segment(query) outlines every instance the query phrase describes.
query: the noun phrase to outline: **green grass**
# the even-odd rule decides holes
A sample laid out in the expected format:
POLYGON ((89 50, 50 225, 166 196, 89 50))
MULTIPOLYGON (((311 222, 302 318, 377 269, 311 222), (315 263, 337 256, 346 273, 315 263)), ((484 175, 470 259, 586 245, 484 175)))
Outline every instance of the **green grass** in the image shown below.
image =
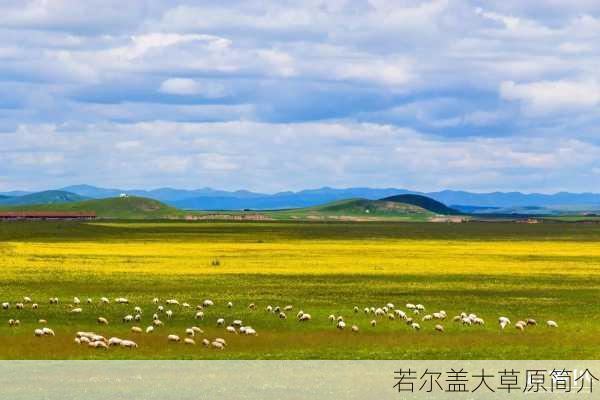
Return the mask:
POLYGON ((0 300, 15 302, 27 294, 40 304, 40 310, 0 310, 0 359, 77 359, 103 358, 186 359, 190 358, 263 359, 596 359, 600 357, 600 266, 599 227, 595 225, 561 224, 468 223, 464 224, 316 222, 222 223, 194 222, 137 222, 117 221, 109 223, 27 222, 0 223, 0 254, 3 264, 0 286, 0 300), (382 306, 389 301, 403 309, 406 302, 423 303, 430 313, 444 308, 451 317, 460 311, 475 312, 486 320, 487 326, 466 328, 446 320, 444 334, 435 333, 432 322, 423 322, 421 332, 415 332, 403 323, 382 318, 374 329, 368 323, 374 316, 354 313, 351 307, 382 306), (175 317, 152 335, 135 335, 119 320, 137 304, 144 309, 144 320, 138 325, 145 327, 156 307, 150 302, 153 297, 174 298, 196 305, 206 298, 214 299, 216 306, 207 310, 204 322, 192 319, 195 311, 172 307, 175 317), (103 352, 73 344, 75 331, 94 330, 105 335, 132 338, 141 346, 133 351, 116 348, 103 352), (208 338, 223 337, 230 343, 224 352, 165 342, 168 333, 183 335, 184 328, 197 324, 208 338), (501 314, 516 320, 532 317, 541 322, 552 318, 560 324, 555 331, 542 325, 520 332, 512 327, 501 333, 495 322, 501 314), (258 337, 229 335, 214 325, 217 318, 240 319, 258 330, 258 337), (72 296, 91 297, 96 301, 79 316, 67 313, 72 296), (327 318, 328 314, 343 315, 349 325, 358 324, 361 332, 337 331, 327 318), (58 336, 38 339, 32 336, 39 318, 46 318, 58 336), (295 305, 285 321, 263 310, 266 305, 295 305), (100 296, 129 298, 132 304, 103 306, 97 303, 100 296), (312 321, 302 324, 293 319, 300 308, 314 316, 312 321), (111 321, 108 327, 99 327, 94 320, 102 315, 111 321), (11 328, 5 323, 10 317, 22 320, 21 327, 11 328), (57 307, 46 304, 49 296, 58 296, 63 301, 57 307), (246 306, 253 301, 259 308, 251 312, 246 306), (210 264, 215 258, 222 262, 217 268, 210 264), (235 304, 231 310, 225 306, 227 300, 235 304))

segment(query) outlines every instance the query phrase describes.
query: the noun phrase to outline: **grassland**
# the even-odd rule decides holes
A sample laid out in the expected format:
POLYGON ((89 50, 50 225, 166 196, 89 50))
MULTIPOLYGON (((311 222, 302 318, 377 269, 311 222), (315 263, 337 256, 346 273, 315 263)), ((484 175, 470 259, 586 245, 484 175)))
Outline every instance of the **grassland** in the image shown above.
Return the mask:
POLYGON ((0 310, 0 358, 17 359, 109 358, 358 359, 598 359, 600 355, 600 225, 561 224, 470 223, 466 224, 317 222, 139 222, 116 221, 88 223, 64 222, 13 222, 0 224, 0 300, 14 302, 28 295, 40 304, 40 310, 0 310), (381 306, 389 301, 402 308, 406 302, 423 303, 430 312, 445 309, 451 317, 460 311, 475 312, 486 320, 487 326, 466 328, 446 320, 444 334, 435 333, 432 322, 423 322, 421 332, 415 332, 403 323, 382 318, 374 329, 368 323, 374 317, 352 312, 352 307, 381 306), (206 298, 214 299, 216 306, 207 310, 204 322, 193 321, 194 311, 172 307, 176 315, 152 335, 128 333, 130 326, 119 321, 138 304, 145 310, 141 326, 147 326, 156 307, 150 303, 154 296, 189 302, 194 306, 206 298), (75 345, 72 338, 79 329, 135 339, 140 346, 137 350, 113 349, 106 352, 75 345), (198 323, 208 337, 224 336, 230 343, 224 352, 202 348, 166 343, 167 333, 183 334, 185 328, 198 323), (516 320, 532 317, 540 321, 555 319, 560 328, 532 327, 520 332, 512 327, 500 333, 495 320, 502 314, 516 320), (258 337, 231 336, 215 326, 217 316, 230 320, 238 318, 257 329, 258 337), (358 324, 361 332, 337 331, 327 319, 328 314, 343 315, 349 325, 358 324), (79 315, 68 314, 70 300, 75 296, 96 300, 79 315), (285 321, 263 310, 267 304, 296 306, 285 321), (34 338, 38 318, 46 318, 57 337, 34 338), (99 297, 128 297, 132 304, 103 306, 97 303, 99 297), (314 316, 309 323, 300 324, 293 318, 299 308, 314 316), (98 327, 96 319, 100 315, 110 319, 109 327, 98 327), (20 318, 22 326, 10 328, 5 322, 10 318, 20 318), (61 305, 49 306, 46 300, 53 295, 61 298, 61 305), (258 305, 256 312, 246 309, 251 301, 258 305), (225 307, 227 300, 234 303, 232 310, 225 307))

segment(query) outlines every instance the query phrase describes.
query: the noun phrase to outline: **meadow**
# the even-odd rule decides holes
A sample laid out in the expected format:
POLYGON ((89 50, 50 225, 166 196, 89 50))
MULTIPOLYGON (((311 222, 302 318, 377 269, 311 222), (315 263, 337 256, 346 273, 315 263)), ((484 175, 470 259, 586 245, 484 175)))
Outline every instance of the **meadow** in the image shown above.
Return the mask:
POLYGON ((0 222, 0 301, 14 303, 29 295, 40 309, 0 310, 0 359, 89 359, 93 358, 142 359, 582 359, 600 359, 600 225, 565 223, 524 224, 508 223, 470 223, 462 224, 375 222, 261 222, 101 221, 90 223, 68 222, 0 222), (137 305, 144 310, 140 327, 148 326, 157 306, 151 303, 153 298, 174 298, 192 305, 189 310, 173 305, 174 319, 160 318, 166 323, 151 334, 136 334, 120 319, 137 305), (406 311, 405 303, 422 303, 428 310, 415 318, 422 326, 417 332, 402 322, 363 314, 363 307, 380 307, 389 302, 406 311), (75 332, 84 330, 136 340, 139 349, 112 348, 106 352, 73 343, 75 332), (205 333, 196 339, 222 337, 229 343, 223 351, 166 342, 168 333, 183 336, 185 328, 198 325, 205 333), (257 330, 257 337, 229 334, 215 324, 218 317, 241 320, 257 330), (520 331, 511 326, 502 332, 497 325, 498 316, 507 316, 513 321, 534 317, 540 324, 520 331), (486 325, 467 327, 450 320, 462 311, 475 313, 486 321, 486 325), (448 314, 443 333, 434 331, 436 322, 420 321, 422 315, 444 309, 448 314), (46 319, 57 336, 37 338, 32 334, 40 318, 46 319), (195 306, 208 298, 215 302, 202 321, 194 320, 195 306), (294 305, 285 321, 264 310, 267 305, 281 306, 294 305), (99 297, 128 297, 130 305, 99 305, 99 297), (340 332, 328 318, 328 314, 343 315, 348 327, 340 332), (82 314, 69 314, 74 295, 82 299, 82 314), (313 316, 311 322, 299 323, 294 316, 300 308, 313 316), (19 318, 21 326, 8 327, 8 318, 19 318), (96 317, 107 317, 109 326, 99 326, 96 317), (560 325, 553 330, 544 324, 550 318, 560 325), (60 305, 48 305, 48 298, 58 296, 60 305), (348 329, 353 323, 361 329, 357 334, 348 329), (91 306, 84 303, 88 296, 95 300, 91 306), (256 303, 256 311, 247 309, 250 303, 256 303))

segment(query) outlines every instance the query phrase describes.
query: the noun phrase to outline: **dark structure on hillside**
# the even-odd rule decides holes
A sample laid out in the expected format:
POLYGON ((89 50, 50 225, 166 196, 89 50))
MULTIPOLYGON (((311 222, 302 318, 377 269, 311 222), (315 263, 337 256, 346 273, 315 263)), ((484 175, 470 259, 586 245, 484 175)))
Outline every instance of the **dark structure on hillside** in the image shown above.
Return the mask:
POLYGON ((64 212, 42 211, 12 211, 4 212, 0 211, 0 221, 13 220, 92 220, 96 218, 96 212, 64 212))

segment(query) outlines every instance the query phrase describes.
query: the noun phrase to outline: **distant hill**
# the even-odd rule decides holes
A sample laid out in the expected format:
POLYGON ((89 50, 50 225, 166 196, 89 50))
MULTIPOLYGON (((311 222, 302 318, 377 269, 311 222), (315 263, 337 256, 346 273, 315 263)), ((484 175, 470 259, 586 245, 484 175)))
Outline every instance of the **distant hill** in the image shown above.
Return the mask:
POLYGON ((392 196, 381 199, 383 201, 399 203, 408 204, 422 208, 436 214, 449 215, 454 215, 461 214, 461 212, 457 210, 448 207, 444 204, 428 197, 420 195, 410 194, 405 194, 401 195, 392 196))
POLYGON ((166 205, 156 200, 145 198, 129 196, 131 197, 119 198, 96 199, 77 202, 35 205, 30 205, 7 207, 1 207, 5 210, 17 211, 80 211, 95 212, 98 218, 139 219, 153 219, 180 218, 184 216, 184 212, 166 205))
POLYGON ((0 199, 0 206, 9 206, 41 204, 47 204, 68 203, 81 201, 87 199, 84 197, 70 192, 55 190, 46 191, 40 192, 19 196, 6 197, 0 199))
POLYGON ((433 213, 418 206, 391 201, 360 199, 347 199, 333 202, 318 206, 311 207, 267 212, 264 213, 276 219, 351 219, 355 220, 366 219, 391 219, 414 220, 425 220, 433 216, 433 213))

